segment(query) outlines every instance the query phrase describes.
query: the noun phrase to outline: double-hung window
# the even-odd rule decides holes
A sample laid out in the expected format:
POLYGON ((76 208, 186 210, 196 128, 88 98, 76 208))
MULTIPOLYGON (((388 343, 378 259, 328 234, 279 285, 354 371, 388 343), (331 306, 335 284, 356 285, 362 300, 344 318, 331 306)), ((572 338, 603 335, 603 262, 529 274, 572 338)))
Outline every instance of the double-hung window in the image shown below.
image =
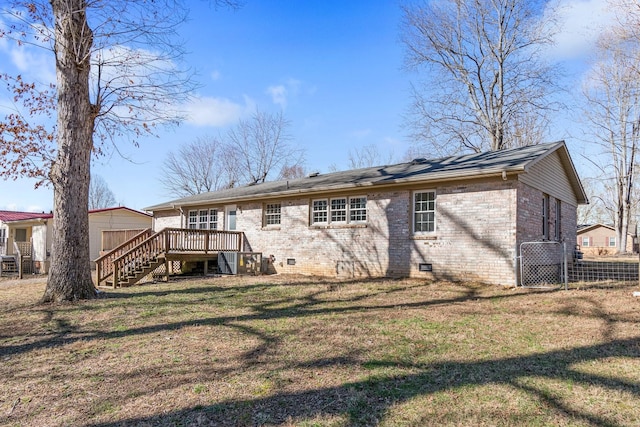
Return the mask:
POLYGON ((217 209, 201 209, 197 210, 190 210, 188 213, 188 221, 187 219, 189 229, 217 229, 218 217, 218 213, 217 209))
POLYGON ((281 224, 281 203, 270 203, 265 205, 263 210, 264 214, 264 226, 273 226, 281 224))
POLYGON ((616 237, 608 237, 608 246, 611 247, 616 247, 616 237))
POLYGON ((549 208, 549 202, 550 200, 549 195, 545 194, 544 193, 542 201, 542 236, 544 240, 549 240, 549 217, 550 219, 549 213, 550 209, 549 208))
POLYGON ((313 200, 311 207, 311 225, 323 225, 334 224, 332 225, 365 223, 367 220, 366 197, 362 196, 356 197, 343 197, 328 199, 313 200))
POLYGON ((347 223, 347 198, 338 198, 336 199, 331 199, 331 223, 347 223))
POLYGON ((351 197, 349 200, 349 222, 353 223, 362 222, 366 222, 367 218, 366 205, 366 197, 351 197))
POLYGON ((413 228, 415 233, 431 233, 435 232, 435 215, 436 195, 435 191, 422 191, 413 193, 413 228))
POLYGON ((328 224, 328 204, 327 200, 314 200, 312 203, 312 224, 328 224))

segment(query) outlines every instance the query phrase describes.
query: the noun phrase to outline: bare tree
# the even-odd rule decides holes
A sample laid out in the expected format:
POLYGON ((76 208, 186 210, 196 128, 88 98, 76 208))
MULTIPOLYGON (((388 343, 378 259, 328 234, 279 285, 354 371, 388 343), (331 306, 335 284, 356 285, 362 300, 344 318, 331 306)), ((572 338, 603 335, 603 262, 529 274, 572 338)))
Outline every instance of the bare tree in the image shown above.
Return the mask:
POLYGON ((91 174, 89 189, 89 194, 88 198, 89 202, 88 209, 90 210, 101 209, 116 206, 116 200, 114 194, 108 186, 105 180, 99 175, 91 174))
POLYGON ((551 41, 551 24, 542 20, 543 2, 523 0, 439 0, 403 7, 404 15, 401 38, 406 48, 406 65, 410 70, 427 71, 426 80, 413 86, 413 102, 409 116, 414 137, 419 141, 425 142, 442 154, 450 154, 460 150, 485 151, 539 143, 543 137, 548 123, 547 112, 554 107, 549 97, 555 81, 553 69, 542 61, 540 53, 551 41))
POLYGON ((250 119, 242 119, 228 132, 226 142, 228 149, 228 161, 236 163, 233 167, 238 173, 240 182, 252 184, 264 182, 275 173, 282 171, 284 166, 291 168, 303 164, 303 150, 290 145, 290 137, 288 133, 289 121, 285 119, 282 112, 271 114, 257 109, 250 119))
POLYGON ((370 144, 349 151, 349 168, 354 169, 377 166, 394 162, 393 161, 393 153, 389 152, 386 156, 381 153, 378 147, 374 144, 370 144))
POLYGON ((229 187, 236 177, 230 174, 225 159, 225 146, 217 139, 209 136, 198 138, 194 141, 182 146, 177 153, 173 152, 169 153, 163 163, 163 174, 160 180, 164 187, 172 194, 178 197, 193 195, 229 187))
POLYGON ((302 178, 307 175, 304 168, 301 164, 291 165, 291 166, 287 165, 283 166, 280 172, 279 177, 281 179, 291 179, 302 178))
POLYGON ((627 19, 635 13, 639 13, 637 3, 622 1, 614 9, 620 18, 618 26, 614 26, 599 39, 598 46, 598 55, 585 84, 584 93, 586 99, 585 114, 591 124, 591 134, 596 143, 600 145, 605 159, 599 170, 606 172, 605 180, 610 183, 613 216, 616 233, 617 252, 626 251, 626 242, 635 204, 634 197, 634 182, 637 168, 640 139, 640 74, 637 67, 640 62, 640 39, 627 30, 627 19))
POLYGON ((7 174, 40 176, 52 183, 54 195, 53 213, 55 218, 53 231, 52 258, 46 289, 42 301, 47 302, 92 298, 96 295, 89 266, 88 202, 91 155, 103 152, 106 143, 128 136, 136 143, 137 137, 153 131, 155 125, 178 122, 182 115, 172 107, 185 100, 193 86, 191 77, 178 62, 183 53, 175 37, 178 26, 188 13, 180 1, 108 0, 14 0, 0 11, 5 19, 0 22, 0 37, 12 39, 21 44, 35 45, 51 51, 56 70, 56 84, 44 89, 5 75, 17 100, 22 101, 23 109, 7 116, 2 125, 10 131, 0 133, 0 152, 9 154, 1 166, 8 166, 7 174), (29 121, 29 117, 50 112, 53 107, 57 115, 55 129, 49 130, 29 121))

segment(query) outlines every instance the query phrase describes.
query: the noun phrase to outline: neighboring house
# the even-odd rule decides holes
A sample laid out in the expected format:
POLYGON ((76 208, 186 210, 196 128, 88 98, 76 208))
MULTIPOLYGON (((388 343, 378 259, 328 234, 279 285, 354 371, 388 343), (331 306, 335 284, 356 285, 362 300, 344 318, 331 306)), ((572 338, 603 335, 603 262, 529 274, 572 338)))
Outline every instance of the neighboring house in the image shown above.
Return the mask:
POLYGON ((394 277, 413 276, 443 278, 459 280, 472 279, 489 283, 514 284, 517 276, 516 259, 520 242, 550 240, 567 241, 571 250, 576 239, 576 210, 578 205, 587 203, 587 198, 565 144, 561 142, 501 151, 450 157, 437 160, 416 159, 412 162, 325 174, 312 174, 306 178, 270 182, 190 196, 146 208, 154 214, 154 231, 167 227, 244 231, 245 251, 261 252, 276 272, 343 277, 394 277))
POLYGON ((50 244, 52 237, 52 229, 48 226, 54 216, 50 213, 17 212, 15 211, 0 211, 0 255, 12 255, 16 254, 14 242, 33 242, 33 251, 32 256, 34 267, 37 271, 46 272, 48 267, 50 244))
MULTIPOLYGON (((52 239, 52 226, 54 219, 52 214, 6 211, 0 211, 0 243, 5 242, 4 246, 0 246, 5 255, 11 255, 15 253, 13 242, 27 242, 32 241, 33 247, 33 256, 34 268, 41 273, 47 273, 52 239)), ((150 228, 153 220, 149 214, 124 207, 114 207, 89 211, 89 229, 90 257, 92 261, 99 257, 101 246, 102 230, 139 229, 150 228)))
MULTIPOLYGON (((610 225, 600 224, 595 224, 591 225, 583 225, 577 228, 577 243, 580 247, 583 253, 593 255, 610 255, 616 253, 617 248, 616 231, 614 227, 610 225)), ((637 252, 636 237, 631 233, 627 234, 626 252, 631 253, 637 252)))

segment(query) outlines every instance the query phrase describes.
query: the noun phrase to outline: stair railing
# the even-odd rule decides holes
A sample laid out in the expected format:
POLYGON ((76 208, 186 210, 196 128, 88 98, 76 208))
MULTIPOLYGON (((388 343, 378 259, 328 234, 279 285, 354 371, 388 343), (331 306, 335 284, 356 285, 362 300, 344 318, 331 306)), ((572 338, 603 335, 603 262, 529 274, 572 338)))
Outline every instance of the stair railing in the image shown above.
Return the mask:
POLYGON ((148 238, 153 232, 150 228, 142 231, 101 256, 95 260, 96 266, 96 283, 98 286, 104 281, 113 275, 113 260, 135 247, 148 238))
MULTIPOLYGON (((157 262, 158 258, 169 253, 207 253, 222 251, 242 251, 244 236, 244 232, 195 229, 166 228, 151 235, 136 245, 112 260, 112 266, 113 288, 117 287, 119 282, 125 280, 129 277, 135 277, 138 270, 142 267, 157 262)), ((109 275, 104 275, 106 279, 109 275)))

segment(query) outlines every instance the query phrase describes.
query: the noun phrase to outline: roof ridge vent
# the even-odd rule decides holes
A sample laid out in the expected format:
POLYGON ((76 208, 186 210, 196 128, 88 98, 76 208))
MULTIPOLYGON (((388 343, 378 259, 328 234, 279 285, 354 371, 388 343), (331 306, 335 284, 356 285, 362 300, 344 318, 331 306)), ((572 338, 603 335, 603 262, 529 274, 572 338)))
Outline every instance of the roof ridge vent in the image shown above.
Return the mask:
POLYGON ((409 163, 412 165, 422 164, 426 162, 426 158, 415 158, 409 163))
POLYGON ((309 173, 308 177, 310 178, 315 177, 316 177, 321 173, 317 171, 309 173))

